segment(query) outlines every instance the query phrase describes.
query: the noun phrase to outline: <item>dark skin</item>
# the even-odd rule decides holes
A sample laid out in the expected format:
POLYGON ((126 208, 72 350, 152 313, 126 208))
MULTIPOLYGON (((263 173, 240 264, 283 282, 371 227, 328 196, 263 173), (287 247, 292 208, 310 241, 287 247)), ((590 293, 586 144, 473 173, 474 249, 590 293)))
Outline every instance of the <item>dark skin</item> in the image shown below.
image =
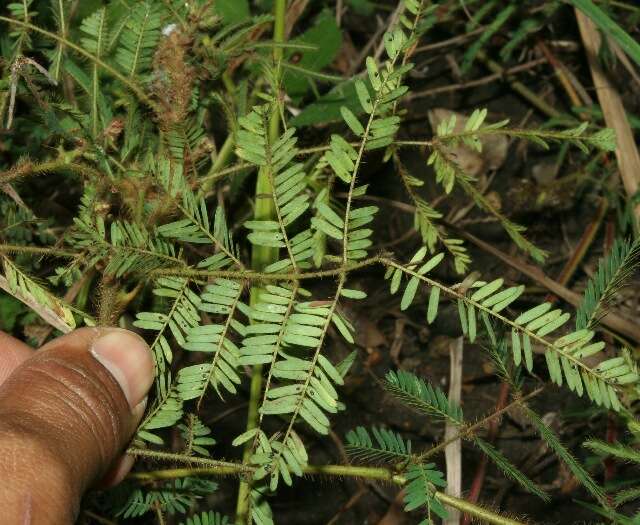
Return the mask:
POLYGON ((114 484, 122 480, 132 465, 132 458, 122 455, 142 416, 146 403, 146 395, 153 381, 153 358, 145 342, 134 333, 117 329, 82 328, 52 341, 36 352, 20 341, 0 332, 0 477, 3 486, 0 492, 1 523, 63 525, 74 523, 78 515, 82 495, 92 487, 114 484))

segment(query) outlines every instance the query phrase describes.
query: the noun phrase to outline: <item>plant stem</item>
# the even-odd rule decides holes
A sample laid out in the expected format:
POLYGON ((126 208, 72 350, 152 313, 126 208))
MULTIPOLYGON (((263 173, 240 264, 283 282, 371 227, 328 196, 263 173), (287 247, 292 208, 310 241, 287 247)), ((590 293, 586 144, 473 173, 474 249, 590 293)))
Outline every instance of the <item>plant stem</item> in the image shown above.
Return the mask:
POLYGON ((511 403, 493 412, 484 418, 469 426, 462 426, 457 435, 447 439, 416 457, 414 461, 423 462, 446 448, 446 446, 459 440, 470 436, 478 429, 483 427, 487 424, 511 409, 516 406, 538 395, 543 391, 544 387, 540 387, 523 397, 517 395, 511 403))
MULTIPOLYGON (((167 469, 143 473, 132 473, 127 478, 147 482, 162 479, 173 479, 191 476, 207 476, 236 475, 253 471, 252 467, 236 463, 217 462, 213 460, 198 458, 176 454, 164 454, 151 451, 132 449, 128 454, 138 455, 196 464, 211 463, 212 465, 208 467, 167 469)), ((402 487, 406 483, 406 479, 402 476, 389 469, 380 467, 369 467, 349 465, 308 465, 302 469, 305 475, 321 475, 337 477, 351 477, 390 482, 402 487)), ((470 515, 482 521, 498 525, 523 525, 523 522, 502 516, 482 507, 459 498, 435 491, 435 497, 444 504, 470 515)))
POLYGON ((140 86, 122 74, 113 67, 94 55, 88 52, 83 48, 68 39, 34 25, 30 23, 17 20, 4 16, 0 16, 0 22, 4 22, 39 33, 48 38, 56 41, 68 47, 96 64, 125 85, 138 97, 140 101, 150 106, 152 105, 152 101, 144 92, 140 86))
POLYGON ((0 253, 6 253, 10 254, 14 253, 38 255, 73 259, 81 256, 81 253, 68 251, 51 247, 43 247, 23 245, 0 245, 0 253))
MULTIPOLYGON (((229 474, 239 474, 253 471, 252 467, 233 462, 228 462, 204 458, 194 457, 181 454, 135 448, 129 448, 126 453, 131 456, 148 458, 161 461, 178 462, 194 465, 198 465, 209 470, 210 472, 215 471, 224 475, 227 468, 229 474)), ((129 476, 135 479, 149 479, 154 476, 154 472, 139 472, 129 476)), ((183 477, 177 474, 178 471, 192 471, 195 469, 175 469, 176 473, 173 477, 183 477)))
POLYGON ((149 277, 170 276, 178 276, 194 278, 222 278, 239 279, 251 281, 264 282, 284 281, 291 282, 295 281, 337 276, 380 263, 382 258, 379 256, 375 256, 356 262, 352 262, 344 266, 341 265, 331 269, 297 273, 267 273, 250 270, 245 271, 239 270, 200 270, 189 267, 177 267, 156 269, 149 272, 149 277))
POLYGON ((207 175, 201 179, 201 183, 202 183, 200 191, 205 194, 210 190, 214 182, 222 175, 221 170, 228 162, 232 155, 235 143, 233 133, 229 133, 225 141, 219 151, 207 175))
POLYGON ((23 177, 34 175, 42 175, 51 172, 66 170, 80 175, 89 174, 97 178, 103 177, 103 174, 91 167, 77 162, 70 162, 65 159, 55 159, 55 160, 38 163, 27 161, 20 163, 8 170, 0 173, 0 184, 11 183, 23 177))
POLYGON ((485 522, 497 525, 523 525, 524 522, 500 515, 482 507, 469 502, 465 500, 436 491, 435 495, 437 499, 444 504, 459 510, 463 513, 474 517, 480 522, 485 522))
MULTIPOLYGON (((259 171, 256 184, 255 197, 255 221, 273 220, 276 216, 274 188, 272 187, 270 174, 264 168, 259 171)), ((263 365, 257 365, 253 367, 250 389, 250 395, 246 429, 250 430, 257 427, 258 422, 258 412, 262 389, 263 379, 263 365)), ((247 523, 250 518, 250 497, 251 485, 246 481, 240 481, 236 510, 236 523, 240 525, 247 523)), ((252 269, 258 272, 279 259, 279 249, 270 247, 253 246, 252 251, 252 269)), ((282 43, 285 39, 285 24, 286 0, 276 0, 274 4, 274 19, 273 42, 282 43)), ((270 118, 269 129, 269 143, 275 142, 279 136, 280 126, 280 113, 276 102, 270 118)), ((277 67, 283 56, 283 47, 276 46, 273 50, 273 60, 277 67)), ((259 299, 260 287, 253 286, 251 290, 250 304, 253 306, 259 299)), ((249 441, 245 446, 243 456, 243 464, 247 463, 251 454, 252 446, 249 441)), ((278 98, 280 93, 273 93, 278 98)))

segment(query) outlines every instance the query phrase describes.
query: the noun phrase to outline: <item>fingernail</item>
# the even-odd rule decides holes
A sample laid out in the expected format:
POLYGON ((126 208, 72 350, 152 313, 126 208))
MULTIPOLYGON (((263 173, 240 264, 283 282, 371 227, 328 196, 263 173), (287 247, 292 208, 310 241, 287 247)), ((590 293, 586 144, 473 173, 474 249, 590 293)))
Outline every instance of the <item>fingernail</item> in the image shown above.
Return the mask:
POLYGON ((121 329, 109 329, 94 341, 91 351, 94 356, 111 374, 119 384, 132 410, 136 408, 144 399, 153 382, 154 376, 154 365, 150 349, 143 339, 132 332, 121 329))
POLYGON ((122 482, 133 466, 136 458, 134 456, 124 455, 118 459, 113 467, 109 471, 105 477, 99 482, 95 488, 102 490, 110 488, 122 482))
POLYGON ((135 406, 132 410, 132 415, 134 416, 134 420, 137 422, 141 421, 142 418, 146 409, 147 404, 148 400, 148 396, 145 396, 142 401, 135 406))

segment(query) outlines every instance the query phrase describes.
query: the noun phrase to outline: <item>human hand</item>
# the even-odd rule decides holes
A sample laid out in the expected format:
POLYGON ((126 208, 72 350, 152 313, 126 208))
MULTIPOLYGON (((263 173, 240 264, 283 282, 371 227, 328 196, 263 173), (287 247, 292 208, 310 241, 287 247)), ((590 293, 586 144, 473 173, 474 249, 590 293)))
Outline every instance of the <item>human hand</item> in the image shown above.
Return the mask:
POLYGON ((20 341, 0 332, 0 479, 3 485, 0 491, 0 524, 69 524, 75 521, 84 492, 97 484, 112 485, 122 480, 133 464, 133 458, 122 454, 144 412, 147 393, 153 382, 154 366, 151 353, 146 343, 133 332, 114 328, 81 328, 50 342, 36 352, 20 341))

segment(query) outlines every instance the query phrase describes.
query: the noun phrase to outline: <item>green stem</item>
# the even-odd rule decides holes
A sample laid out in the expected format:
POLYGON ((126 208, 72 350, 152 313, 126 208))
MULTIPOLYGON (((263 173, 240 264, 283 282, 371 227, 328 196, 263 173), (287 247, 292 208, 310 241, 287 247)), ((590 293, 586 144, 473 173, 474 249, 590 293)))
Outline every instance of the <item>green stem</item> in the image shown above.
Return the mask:
POLYGON ((76 162, 70 162, 66 159, 56 159, 39 163, 35 162, 27 161, 20 163, 8 170, 0 173, 0 184, 4 184, 11 183, 21 178, 32 175, 41 175, 53 172, 65 170, 81 175, 88 174, 100 179, 103 175, 92 167, 76 162))
MULTIPOLYGON (((189 476, 213 476, 238 475, 253 471, 253 468, 243 464, 222 462, 202 458, 198 458, 176 454, 166 454, 142 450, 134 449, 127 452, 132 455, 144 456, 196 464, 210 464, 204 467, 167 469, 143 473, 134 473, 129 475, 129 479, 147 482, 155 480, 183 478, 189 476)), ((308 465, 302 469, 305 475, 320 475, 338 477, 349 477, 389 482, 401 486, 406 485, 406 478, 389 469, 380 467, 369 467, 349 465, 308 465)), ((498 525, 523 525, 523 522, 503 516, 470 502, 435 490, 435 497, 444 504, 476 518, 481 521, 498 525)))
MULTIPOLYGON (((207 175, 201 179, 202 184, 201 187, 201 191, 204 195, 210 190, 214 182, 223 175, 221 172, 222 168, 227 164, 233 153, 235 142, 233 133, 230 132, 218 153, 207 175)), ((229 172, 225 169, 224 174, 229 172)))
POLYGON ((523 525, 524 522, 500 515, 482 507, 465 500, 436 491, 435 495, 437 499, 444 504, 456 509, 477 519, 480 523, 485 522, 497 525, 523 525))
POLYGON ((295 273, 267 273, 250 270, 245 271, 237 270, 200 270, 189 267, 183 267, 161 268, 149 272, 150 277, 167 276, 176 276, 207 279, 210 278, 218 278, 239 279, 251 281, 266 282, 282 281, 293 282, 295 281, 338 276, 382 262, 381 256, 375 256, 370 258, 329 269, 316 271, 295 273))
MULTIPOLYGON (((254 218, 259 221, 272 220, 276 217, 274 194, 269 174, 265 169, 261 169, 258 174, 255 193, 255 209, 254 218)), ((257 365, 253 367, 250 389, 250 395, 247 419, 247 431, 257 427, 259 416, 258 410, 261 397, 263 381, 263 365, 257 365)), ((236 524, 241 525, 250 522, 250 497, 251 485, 246 481, 240 481, 236 510, 236 524)), ((271 247, 253 246, 252 251, 252 269, 259 272, 272 263, 278 260, 280 250, 271 247)), ((275 43, 282 43, 285 39, 285 26, 286 0, 276 0, 274 4, 274 24, 273 39, 275 43)), ((280 126, 280 114, 276 103, 269 121, 269 138, 271 143, 275 142, 279 136, 280 126)), ((283 52, 282 47, 276 46, 273 51, 273 58, 276 65, 282 60, 283 52)), ((248 463, 252 449, 252 445, 249 441, 244 448, 243 459, 243 465, 248 463)), ((258 300, 260 288, 255 286, 251 290, 251 305, 255 304, 258 300)), ((276 98, 280 95, 275 93, 276 98)))
MULTIPOLYGON (((146 458, 163 461, 187 463, 193 465, 198 465, 211 471, 215 471, 224 474, 226 469, 228 469, 228 473, 239 474, 247 472, 252 472, 253 468, 236 463, 189 456, 182 454, 173 453, 149 450, 148 449, 130 448, 126 453, 131 456, 146 458)), ((149 472, 145 473, 138 473, 130 475, 134 479, 150 479, 154 473, 149 472)), ((174 469, 177 471, 195 470, 193 469, 174 469)), ((182 477, 179 474, 172 477, 182 477)), ((168 475, 164 478, 168 479, 168 475)))
POLYGON ((4 245, 0 245, 0 253, 6 253, 10 254, 15 253, 48 256, 73 259, 81 256, 81 252, 75 252, 67 251, 50 247, 44 247, 2 244, 4 245))

